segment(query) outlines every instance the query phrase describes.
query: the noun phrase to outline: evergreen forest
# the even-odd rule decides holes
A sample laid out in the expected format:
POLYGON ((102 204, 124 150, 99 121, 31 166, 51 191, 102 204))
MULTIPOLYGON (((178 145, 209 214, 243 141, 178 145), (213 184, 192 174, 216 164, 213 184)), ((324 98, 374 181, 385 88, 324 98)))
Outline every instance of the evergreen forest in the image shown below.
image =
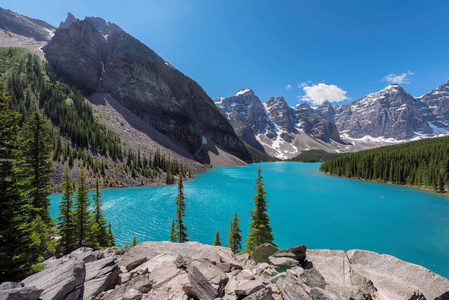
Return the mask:
POLYGON ((446 192, 449 179, 449 137, 440 137, 411 142, 343 155, 325 162, 321 165, 320 170, 326 173, 345 177, 362 179, 428 188, 438 192, 446 192))

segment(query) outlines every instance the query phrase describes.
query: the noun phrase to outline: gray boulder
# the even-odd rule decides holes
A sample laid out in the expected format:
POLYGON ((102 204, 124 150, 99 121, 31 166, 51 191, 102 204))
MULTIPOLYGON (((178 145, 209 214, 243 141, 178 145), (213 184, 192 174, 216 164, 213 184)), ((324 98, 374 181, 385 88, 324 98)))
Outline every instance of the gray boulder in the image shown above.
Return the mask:
POLYGON ((86 275, 83 292, 83 299, 89 299, 96 296, 101 292, 113 286, 117 279, 120 273, 115 257, 109 256, 111 257, 106 258, 86 264, 86 275))
POLYGON ((264 287, 264 288, 257 291, 249 295, 242 299, 243 300, 272 300, 272 291, 271 287, 264 287))
MULTIPOLYGON (((310 296, 311 296, 313 300, 339 300, 339 298, 333 294, 328 291, 318 287, 315 287, 311 289, 310 296)), ((359 299, 364 299, 362 298, 356 298, 359 299)))
POLYGON ((134 289, 129 289, 123 296, 123 300, 138 300, 142 299, 142 294, 138 291, 134 289))
POLYGON ((38 289, 44 290, 40 297, 43 300, 70 299, 77 299, 81 292, 86 274, 85 263, 81 260, 76 261, 70 261, 61 265, 55 266, 33 275, 27 278, 22 281, 26 287, 30 287, 34 286, 38 289))
POLYGON ((87 263, 104 258, 105 255, 104 252, 98 250, 94 251, 90 248, 86 247, 80 247, 64 257, 62 261, 64 262, 67 260, 81 260, 87 263))
POLYGON ((38 300, 43 291, 42 289, 38 289, 34 287, 18 287, 16 288, 0 290, 0 300, 38 300))
POLYGON ((187 270, 188 272, 188 276, 192 291, 197 298, 206 300, 213 299, 223 296, 224 289, 229 279, 227 275, 219 268, 210 262, 200 261, 193 260, 189 265, 187 270))
POLYGON ((278 257, 270 256, 269 259, 270 263, 280 269, 282 269, 294 267, 298 265, 298 261, 295 259, 288 257, 278 257))
MULTIPOLYGON (((313 276, 315 270, 319 272, 324 279, 325 283, 327 283, 326 290, 328 290, 341 299, 359 298, 363 295, 363 297, 374 296, 376 289, 371 281, 364 276, 354 270, 347 256, 345 251, 337 250, 327 250, 323 249, 317 250, 312 250, 308 249, 308 257, 313 263, 314 268, 304 270, 304 274, 307 270, 313 272, 307 274, 307 280, 311 280, 312 282, 316 282, 317 276, 313 276)), ((321 285, 313 285, 317 287, 323 288, 321 285)))
POLYGON ((279 279, 276 283, 276 285, 280 291, 282 296, 284 300, 312 300, 312 299, 309 295, 302 287, 300 282, 293 275, 289 274, 284 278, 279 279))
POLYGON ((132 289, 139 291, 140 293, 147 292, 151 287, 151 283, 148 278, 147 274, 143 274, 139 275, 137 274, 128 281, 124 284, 116 286, 114 290, 110 290, 105 293, 101 297, 101 299, 106 300, 121 300, 128 291, 132 289))
POLYGON ((405 262, 389 255, 383 255, 373 252, 361 250, 349 250, 347 255, 353 269, 373 282, 378 291, 387 297, 392 298, 398 297, 411 298, 416 291, 420 291, 424 295, 426 299, 434 299, 449 291, 449 280, 444 278, 421 266, 405 262))
POLYGON ((251 255, 251 258, 256 262, 262 262, 267 260, 269 256, 270 256, 274 253, 279 251, 279 249, 271 244, 267 243, 264 243, 256 248, 251 255))
POLYGON ((265 286, 261 280, 250 280, 239 284, 235 289, 235 294, 239 297, 245 297, 256 292, 265 288, 265 286))
POLYGON ((324 278, 320 272, 316 269, 314 268, 312 269, 306 269, 301 276, 304 281, 305 284, 312 288, 315 287, 322 288, 320 289, 325 289, 325 288, 327 284, 324 278))
POLYGON ((277 258, 284 257, 289 258, 296 259, 296 255, 293 253, 287 250, 281 250, 272 254, 272 256, 277 258))

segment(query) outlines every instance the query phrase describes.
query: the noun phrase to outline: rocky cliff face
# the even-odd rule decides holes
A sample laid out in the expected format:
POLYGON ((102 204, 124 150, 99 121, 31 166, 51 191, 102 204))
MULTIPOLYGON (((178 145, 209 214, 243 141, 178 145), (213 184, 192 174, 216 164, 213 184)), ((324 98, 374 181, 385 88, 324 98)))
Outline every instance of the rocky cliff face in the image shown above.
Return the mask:
POLYGON ((250 145, 271 155, 282 159, 294 157, 299 154, 301 150, 308 149, 326 149, 333 150, 327 145, 334 141, 341 142, 339 134, 334 123, 325 119, 307 104, 299 105, 296 109, 290 108, 283 97, 273 97, 262 103, 252 90, 245 89, 240 91, 233 96, 228 98, 218 98, 215 102, 216 104, 228 118, 240 138, 250 145))
POLYGON ((430 117, 425 115, 427 108, 425 104, 405 92, 403 88, 398 85, 390 85, 384 89, 344 106, 336 106, 334 118, 336 126, 340 132, 345 132, 349 136, 353 138, 361 138, 365 136, 393 138, 399 140, 411 139, 418 131, 430 135, 433 131, 427 122, 430 117))
POLYGON ((106 300, 119 299, 188 299, 264 300, 372 299, 403 299, 407 300, 426 299, 446 299, 449 295, 449 280, 442 277, 423 267, 402 261, 394 257, 361 250, 351 250, 347 252, 339 250, 309 250, 304 246, 280 250, 270 244, 262 244, 250 255, 234 255, 229 248, 205 245, 195 242, 180 243, 162 242, 144 242, 132 248, 125 254, 118 256, 118 248, 95 251, 82 247, 68 255, 58 259, 54 258, 45 261, 46 269, 19 282, 7 282, 0 285, 0 299, 102 299, 106 300))
POLYGON ((223 149, 245 160, 249 160, 249 154, 229 123, 212 101, 199 85, 166 62, 149 48, 114 24, 106 22, 99 18, 90 18, 80 21, 69 15, 68 19, 62 23, 45 50, 48 61, 79 87, 89 93, 97 92, 109 94, 141 118, 149 123, 156 129, 171 138, 191 153, 195 153, 202 145, 203 136, 207 137, 223 149))
MULTIPOLYGON (((419 98, 423 102, 426 104, 429 110, 424 112, 428 115, 434 114, 435 120, 434 125, 439 128, 445 129, 449 129, 449 80, 442 85, 436 89, 425 95, 419 98)), ((438 130, 434 126, 433 130, 438 130)))
POLYGON ((240 138, 248 144, 261 151, 265 152, 261 144, 256 140, 255 135, 264 134, 271 136, 276 136, 276 128, 268 115, 262 103, 252 90, 244 89, 237 92, 234 96, 227 98, 219 98, 214 102, 227 118, 240 138))

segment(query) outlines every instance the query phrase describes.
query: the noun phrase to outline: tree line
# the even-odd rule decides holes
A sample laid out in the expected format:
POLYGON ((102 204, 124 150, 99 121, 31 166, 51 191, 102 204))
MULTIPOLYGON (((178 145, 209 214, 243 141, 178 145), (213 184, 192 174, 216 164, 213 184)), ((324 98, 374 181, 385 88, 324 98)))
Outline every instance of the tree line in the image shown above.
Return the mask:
POLYGON ((49 122, 37 111, 33 112, 23 126, 19 128, 21 117, 19 113, 10 108, 10 98, 5 95, 6 88, 4 83, 0 83, 0 239, 0 281, 19 281, 28 275, 42 270, 45 266, 39 263, 53 255, 64 254, 84 245, 96 248, 112 246, 114 242, 110 225, 108 227, 101 208, 101 195, 98 179, 93 197, 94 203, 93 209, 91 208, 84 168, 80 166, 76 197, 73 196, 73 188, 68 167, 65 170, 65 179, 62 185, 64 191, 59 208, 57 222, 51 218, 49 211, 50 202, 48 198, 52 190, 52 181, 50 175, 53 171, 52 153, 49 132, 49 122))
POLYGON ((326 173, 351 178, 359 178, 383 182, 389 182, 404 185, 408 185, 429 188, 441 193, 445 192, 449 181, 449 137, 440 137, 411 142, 348 154, 329 160, 321 165, 320 170, 326 173))

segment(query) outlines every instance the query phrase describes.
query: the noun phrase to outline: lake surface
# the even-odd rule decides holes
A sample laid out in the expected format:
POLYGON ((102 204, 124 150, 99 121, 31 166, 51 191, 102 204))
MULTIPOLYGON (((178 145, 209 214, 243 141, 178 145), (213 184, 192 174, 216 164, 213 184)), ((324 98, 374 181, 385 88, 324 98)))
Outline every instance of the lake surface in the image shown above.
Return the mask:
MULTIPOLYGON (((187 198, 186 223, 189 240, 212 244, 215 232, 219 231, 223 246, 227 244, 227 237, 234 212, 239 215, 243 239, 247 237, 250 219, 250 210, 254 208, 253 196, 255 195, 254 180, 257 175, 257 168, 261 167, 267 194, 269 215, 275 241, 281 249, 303 244, 310 248, 343 249, 364 249, 395 256, 403 260, 424 266, 449 279, 449 197, 404 187, 342 178, 322 174, 318 170, 320 163, 277 162, 256 164, 242 167, 215 168, 184 183, 184 191, 187 198)), ((169 233, 175 210, 174 199, 177 193, 177 184, 166 187, 146 187, 102 190, 103 207, 107 220, 112 224, 117 246, 131 243, 134 233, 139 242, 169 240, 169 233)), ((51 216, 56 217, 60 194, 55 194, 50 197, 52 201, 51 216)))

